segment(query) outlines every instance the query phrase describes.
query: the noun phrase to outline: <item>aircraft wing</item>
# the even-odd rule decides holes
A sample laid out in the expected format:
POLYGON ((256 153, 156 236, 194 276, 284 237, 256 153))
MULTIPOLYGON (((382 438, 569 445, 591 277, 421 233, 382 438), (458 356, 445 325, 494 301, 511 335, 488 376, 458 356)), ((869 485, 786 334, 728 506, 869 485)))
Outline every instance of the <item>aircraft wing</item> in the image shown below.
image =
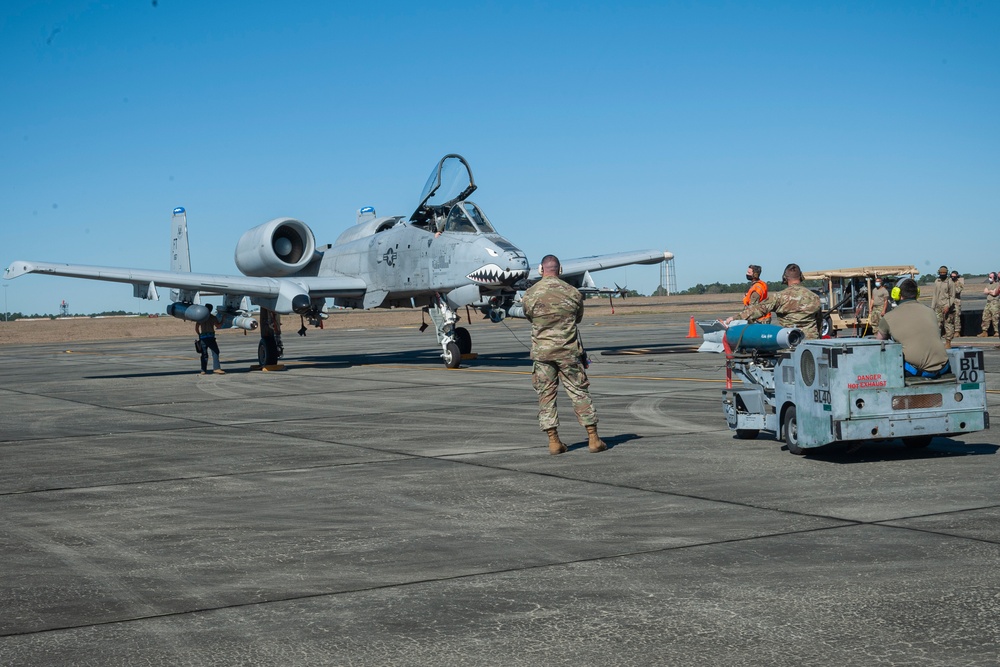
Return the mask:
MULTIPOLYGON (((561 277, 568 282, 574 282, 570 279, 578 276, 582 277, 587 272, 596 271, 638 264, 658 264, 673 258, 673 253, 656 250, 638 250, 566 260, 561 260, 563 272, 561 277)), ((537 265, 529 275, 528 280, 532 282, 537 281, 540 277, 537 265)))
POLYGON ((363 279, 339 274, 324 276, 298 276, 279 278, 196 273, 23 261, 19 260, 13 262, 5 271, 5 279, 12 279, 30 273, 36 273, 131 284, 136 297, 158 300, 157 286, 185 290, 255 297, 259 299, 274 299, 274 311, 282 313, 292 313, 291 303, 294 297, 305 294, 312 298, 343 297, 358 297, 364 295, 368 286, 363 279))

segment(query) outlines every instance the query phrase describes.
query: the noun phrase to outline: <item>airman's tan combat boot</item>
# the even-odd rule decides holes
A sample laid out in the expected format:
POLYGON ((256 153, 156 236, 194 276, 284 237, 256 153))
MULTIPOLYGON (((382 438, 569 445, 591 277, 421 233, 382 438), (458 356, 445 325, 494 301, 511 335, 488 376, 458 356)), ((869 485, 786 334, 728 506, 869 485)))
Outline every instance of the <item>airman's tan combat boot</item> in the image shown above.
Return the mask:
POLYGON ((588 435, 589 442, 588 443, 588 449, 593 453, 604 452, 607 448, 606 444, 599 438, 596 425, 588 425, 586 428, 588 435))
POLYGON ((560 441, 557 431, 557 428, 551 428, 544 431, 547 433, 549 440, 549 447, 550 455, 556 455, 561 454, 567 451, 566 445, 560 441))
POLYGON ((988 337, 988 333, 985 331, 980 332, 982 333, 977 334, 977 337, 988 337))

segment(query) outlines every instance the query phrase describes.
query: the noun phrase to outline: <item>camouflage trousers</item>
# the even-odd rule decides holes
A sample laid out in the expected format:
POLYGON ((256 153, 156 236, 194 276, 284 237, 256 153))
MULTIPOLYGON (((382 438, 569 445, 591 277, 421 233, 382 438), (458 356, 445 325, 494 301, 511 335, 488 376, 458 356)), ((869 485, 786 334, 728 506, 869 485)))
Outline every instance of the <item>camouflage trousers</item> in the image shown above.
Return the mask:
POLYGON ((955 308, 951 308, 947 314, 944 307, 939 307, 934 309, 937 317, 939 328, 943 330, 943 337, 946 341, 950 341, 955 337, 956 327, 955 308))
POLYGON ((861 335, 872 335, 877 332, 879 323, 882 317, 881 313, 881 309, 877 310, 872 310, 867 317, 861 317, 857 324, 857 328, 861 335))
POLYGON ((992 324, 994 335, 1000 335, 1000 301, 996 300, 992 301, 988 301, 985 305, 982 316, 982 332, 989 333, 989 327, 991 322, 992 324))
POLYGON ((572 403, 577 419, 582 426, 596 425, 598 421, 589 391, 589 380, 583 367, 578 361, 534 361, 532 378, 533 386, 538 395, 539 407, 538 419, 541 431, 558 427, 559 423, 556 401, 560 377, 572 403))

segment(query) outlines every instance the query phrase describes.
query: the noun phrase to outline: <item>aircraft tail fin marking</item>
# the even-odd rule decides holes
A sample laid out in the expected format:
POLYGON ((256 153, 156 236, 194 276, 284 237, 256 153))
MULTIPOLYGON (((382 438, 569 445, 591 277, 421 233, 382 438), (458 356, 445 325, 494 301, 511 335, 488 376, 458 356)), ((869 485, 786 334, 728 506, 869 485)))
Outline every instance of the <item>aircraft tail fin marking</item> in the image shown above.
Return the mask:
MULTIPOLYGON (((170 271, 191 273, 191 266, 188 235, 187 231, 186 212, 183 207, 178 207, 173 210, 171 227, 170 271)), ((170 295, 172 301, 180 301, 183 295, 180 290, 172 289, 170 295)))

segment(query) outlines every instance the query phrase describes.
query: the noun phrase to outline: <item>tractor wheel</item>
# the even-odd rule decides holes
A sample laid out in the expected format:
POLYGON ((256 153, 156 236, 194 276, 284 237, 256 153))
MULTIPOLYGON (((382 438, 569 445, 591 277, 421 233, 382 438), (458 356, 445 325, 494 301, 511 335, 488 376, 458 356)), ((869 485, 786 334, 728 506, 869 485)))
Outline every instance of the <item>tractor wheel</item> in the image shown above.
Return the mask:
POLYGON ((794 455, 802 455, 804 452, 798 443, 798 438, 796 412, 795 406, 790 406, 785 413, 783 421, 783 428, 785 436, 785 441, 789 452, 794 455))

